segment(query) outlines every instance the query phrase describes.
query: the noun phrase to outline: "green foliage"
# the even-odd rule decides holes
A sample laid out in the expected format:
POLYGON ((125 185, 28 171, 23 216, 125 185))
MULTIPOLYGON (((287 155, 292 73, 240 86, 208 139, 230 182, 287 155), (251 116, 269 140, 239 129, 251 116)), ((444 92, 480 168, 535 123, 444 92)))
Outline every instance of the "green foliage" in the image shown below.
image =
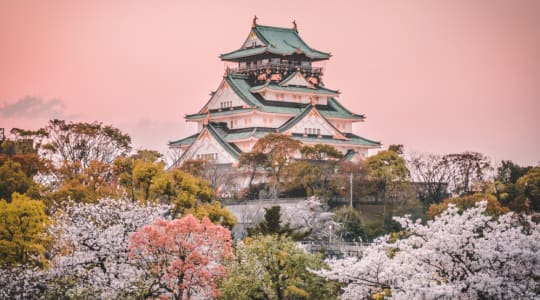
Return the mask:
POLYGON ((344 206, 334 211, 334 221, 341 224, 341 226, 337 232, 341 239, 347 242, 357 242, 366 241, 367 239, 361 222, 360 215, 356 209, 346 206, 344 206))
POLYGON ((247 228, 248 236, 253 237, 259 235, 272 235, 287 236, 295 240, 302 240, 312 232, 301 232, 294 229, 290 227, 290 224, 281 225, 281 206, 273 206, 270 208, 265 208, 265 220, 253 227, 247 228))
POLYGON ((308 196, 316 196, 321 199, 327 200, 331 199, 340 192, 343 182, 336 173, 338 168, 338 164, 343 157, 342 153, 331 145, 317 144, 313 146, 305 146, 300 149, 302 156, 302 160, 289 164, 285 170, 288 178, 286 187, 290 190, 300 187, 303 188, 308 196))
POLYGON ((291 239, 284 236, 270 235, 268 236, 258 236, 254 238, 247 238, 236 247, 235 260, 227 265, 228 276, 221 282, 220 289, 223 299, 228 300, 269 299, 337 299, 339 287, 337 283, 327 281, 309 271, 327 268, 321 257, 310 254, 297 247, 291 239))
MULTIPOLYGON (((139 160, 135 160, 133 167, 132 176, 133 180, 133 184, 135 188, 137 197, 143 201, 147 201, 151 199, 150 189, 151 185, 158 180, 160 176, 164 176, 164 163, 160 162, 156 163, 147 161, 139 160)), ((165 187, 162 183, 159 188, 155 188, 154 194, 170 196, 169 195, 172 191, 166 189, 166 185, 165 187)))
POLYGON ((517 201, 522 202, 531 209, 536 212, 540 212, 540 167, 534 167, 528 171, 525 175, 519 178, 516 183, 516 188, 520 194, 517 199, 517 201))
POLYGON ((397 153, 399 155, 403 155, 404 151, 404 146, 401 144, 393 144, 388 147, 388 151, 391 151, 397 153))
POLYGON ((501 165, 497 168, 496 181, 506 184, 516 183, 519 178, 525 175, 528 171, 533 168, 529 166, 525 167, 520 166, 509 160, 501 160, 501 165))
POLYGON ((271 133, 260 139, 254 145, 252 152, 255 152, 265 154, 267 158, 266 160, 265 167, 269 173, 270 177, 272 180, 272 184, 277 191, 282 181, 282 177, 284 169, 291 161, 295 153, 300 149, 301 145, 299 141, 293 139, 287 135, 271 133))
MULTIPOLYGON (((118 177, 118 181, 133 201, 148 202, 162 202, 167 203, 173 206, 173 214, 178 214, 182 213, 187 209, 193 209, 200 203, 207 203, 211 201, 215 198, 215 192, 208 182, 202 178, 196 177, 180 169, 164 170, 165 164, 159 160, 160 154, 154 151, 143 150, 132 156, 128 157, 120 157, 115 160, 114 165, 114 174, 118 177)), ((232 220, 225 218, 226 222, 232 222, 232 220)))
POLYGON ((4 200, 0 200, 0 266, 10 268, 20 265, 44 267, 46 265, 45 252, 46 237, 45 232, 48 222, 48 218, 45 212, 45 205, 40 201, 31 199, 24 195, 13 193, 11 204, 4 200))
POLYGON ((22 170, 20 164, 11 160, 7 160, 4 164, 0 166, 0 199, 4 199, 10 203, 12 194, 16 192, 22 194, 27 192, 27 191, 35 186, 35 184, 32 179, 27 176, 22 170))
POLYGON ((250 192, 253 187, 253 181, 255 178, 258 169, 264 168, 267 164, 268 159, 267 155, 261 152, 245 152, 240 154, 239 161, 239 167, 244 167, 249 173, 249 177, 250 179, 248 183, 248 189, 250 192))
POLYGON ((400 157, 398 153, 389 150, 387 151, 381 151, 375 155, 370 157, 366 161, 366 167, 368 171, 369 177, 375 180, 382 182, 386 185, 392 182, 401 181, 406 181, 409 177, 409 170, 408 170, 404 159, 400 157))
POLYGON ((339 159, 343 158, 343 154, 333 146, 325 144, 317 144, 313 146, 303 146, 300 150, 301 154, 304 159, 313 160, 326 160, 339 159))

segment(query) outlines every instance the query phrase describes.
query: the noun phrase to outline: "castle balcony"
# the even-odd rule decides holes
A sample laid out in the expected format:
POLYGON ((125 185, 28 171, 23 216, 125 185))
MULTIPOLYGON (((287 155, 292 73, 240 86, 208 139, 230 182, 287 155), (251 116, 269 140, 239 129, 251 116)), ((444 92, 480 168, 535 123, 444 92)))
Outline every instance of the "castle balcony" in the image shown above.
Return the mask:
POLYGON ((234 68, 228 68, 229 73, 241 73, 245 74, 250 73, 261 73, 265 72, 270 73, 275 73, 300 71, 301 73, 305 73, 309 76, 316 76, 318 77, 323 75, 323 68, 296 64, 290 64, 274 62, 267 62, 263 63, 254 63, 248 64, 234 68))

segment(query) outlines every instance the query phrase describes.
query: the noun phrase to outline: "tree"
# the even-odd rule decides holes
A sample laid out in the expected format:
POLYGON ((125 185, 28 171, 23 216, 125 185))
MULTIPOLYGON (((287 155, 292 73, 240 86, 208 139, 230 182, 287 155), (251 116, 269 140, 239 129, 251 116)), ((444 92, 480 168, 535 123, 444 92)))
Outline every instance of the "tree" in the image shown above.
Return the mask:
POLYGON ((540 212, 540 167, 534 167, 529 170, 526 174, 518 179, 516 183, 516 188, 519 194, 519 195, 514 202, 521 203, 526 203, 525 205, 531 207, 529 208, 536 212, 540 212))
POLYGON ((293 241, 285 236, 271 235, 267 236, 258 236, 254 238, 248 238, 238 243, 235 253, 237 257, 227 265, 228 276, 224 278, 220 285, 220 289, 222 293, 222 300, 276 299, 337 299, 338 286, 314 274, 309 270, 317 270, 325 267, 321 257, 307 253, 302 249, 297 247, 293 241))
POLYGON ((18 193, 23 194, 35 187, 35 184, 31 178, 30 178, 23 172, 19 163, 9 160, 0 166, 0 198, 10 202, 13 193, 18 193))
POLYGON ((264 220, 253 227, 248 227, 247 230, 248 236, 253 237, 259 235, 280 235, 288 236, 295 240, 301 240, 311 233, 309 232, 311 231, 299 230, 291 227, 289 223, 282 225, 281 214, 281 206, 273 206, 270 208, 264 208, 265 211, 264 220))
POLYGON ((453 194, 458 195, 465 195, 475 191, 478 191, 485 182, 487 173, 492 168, 487 157, 480 153, 467 151, 459 154, 448 154, 443 156, 443 161, 450 168, 452 181, 450 182, 450 186, 453 190, 453 194))
POLYGON ((213 201, 210 203, 203 203, 196 206, 192 208, 187 209, 183 212, 186 214, 191 214, 201 220, 206 217, 214 224, 223 226, 231 230, 237 222, 237 218, 225 207, 218 201, 213 201))
POLYGON ((240 154, 239 161, 239 167, 245 167, 249 173, 249 177, 248 188, 251 192, 254 179, 257 174, 257 170, 264 167, 267 163, 267 159, 268 159, 267 155, 261 152, 245 152, 240 154))
POLYGON ((460 213, 467 209, 475 207, 479 202, 484 201, 486 202, 486 206, 485 213, 490 216, 497 217, 501 215, 505 214, 509 212, 508 208, 501 205, 493 195, 484 193, 475 193, 475 194, 463 196, 464 197, 457 197, 446 199, 440 204, 432 204, 429 208, 427 213, 429 217, 434 217, 441 214, 447 210, 450 205, 454 205, 460 213))
POLYGON ((71 201, 88 203, 97 202, 99 199, 111 197, 116 198, 119 193, 116 180, 113 173, 113 166, 110 164, 102 163, 98 161, 91 161, 86 169, 80 171, 80 163, 70 163, 66 161, 60 167, 56 168, 55 175, 57 179, 52 190, 45 193, 44 198, 47 200, 49 208, 54 203, 58 204, 71 201))
POLYGON ((351 207, 347 206, 343 206, 335 211, 333 220, 340 225, 336 233, 337 237, 342 240, 348 242, 357 242, 368 241, 362 225, 359 212, 355 209, 351 207))
POLYGON ((301 152, 303 158, 309 160, 315 160, 319 161, 326 160, 338 160, 343 158, 343 154, 333 146, 325 144, 317 144, 313 146, 307 146, 309 145, 303 146, 300 150, 300 154, 301 152))
POLYGON ((368 171, 368 178, 375 184, 377 191, 377 197, 380 202, 382 199, 383 209, 383 225, 386 232, 389 232, 397 228, 397 224, 392 219, 395 209, 398 204, 403 204, 410 200, 412 193, 409 180, 409 171, 403 158, 397 153, 393 151, 382 151, 370 157, 366 161, 366 167, 368 171))
POLYGON ((410 174, 405 162, 395 151, 381 151, 373 156, 369 157, 366 161, 366 167, 368 171, 368 175, 370 179, 376 181, 378 184, 379 190, 379 194, 382 199, 385 199, 389 191, 396 186, 408 180, 410 174))
POLYGON ((109 199, 101 199, 96 203, 72 203, 54 213, 54 220, 51 230, 55 239, 54 247, 51 251, 52 264, 48 274, 49 285, 54 282, 58 282, 62 285, 58 289, 63 290, 61 295, 69 294, 76 295, 84 294, 91 295, 96 298, 116 298, 124 294, 137 294, 138 289, 137 285, 141 278, 142 271, 131 265, 128 259, 129 236, 154 220, 166 218, 170 210, 169 206, 152 204, 142 205, 123 198, 117 200, 109 199))
POLYGON ((475 207, 459 213, 458 208, 451 206, 445 212, 426 224, 406 218, 397 218, 404 230, 400 240, 393 241, 387 235, 365 249, 361 259, 352 258, 330 261, 330 271, 319 271, 318 274, 348 284, 341 299, 377 298, 382 299, 390 295, 392 299, 536 299, 540 290, 540 281, 538 275, 540 264, 537 254, 540 250, 540 224, 533 222, 529 216, 521 216, 510 213, 501 215, 497 220, 485 214, 486 202, 481 202, 475 207))
POLYGON ((311 197, 306 200, 298 203, 293 206, 285 206, 282 215, 282 223, 294 230, 293 238, 299 237, 303 240, 314 241, 331 241, 331 236, 338 237, 336 233, 342 225, 334 221, 334 214, 325 210, 324 206, 318 198, 315 197, 311 197))
POLYGON ((306 190, 308 196, 315 196, 325 200, 332 199, 335 195, 339 193, 340 182, 335 179, 338 164, 343 157, 342 153, 331 145, 317 144, 313 146, 305 146, 300 149, 302 156, 302 160, 290 164, 286 170, 289 178, 288 183, 289 189, 299 186, 306 190))
POLYGON ((204 169, 205 167, 206 161, 202 159, 191 159, 184 161, 180 167, 180 171, 181 170, 190 174, 193 176, 198 177, 203 177, 204 173, 204 169))
POLYGON ((91 161, 96 161, 109 164, 113 162, 116 157, 127 154, 131 148, 131 140, 130 136, 122 132, 117 128, 97 122, 89 123, 75 123, 57 119, 52 119, 44 129, 47 133, 47 143, 42 146, 43 153, 58 163, 65 161, 73 163, 80 162, 81 171, 89 166, 91 161))
POLYGON ((146 279, 143 283, 145 289, 144 298, 153 297, 172 299, 190 299, 194 297, 215 297, 219 295, 216 285, 216 281, 225 275, 224 261, 232 257, 232 243, 229 230, 221 226, 212 224, 208 218, 203 218, 202 222, 193 216, 189 215, 183 218, 171 221, 159 220, 143 228, 131 236, 129 252, 131 261, 142 270, 146 279))
POLYGON ((47 263, 45 256, 45 245, 47 241, 46 231, 49 220, 45 212, 45 205, 40 201, 31 199, 24 195, 14 193, 10 204, 4 200, 0 199, 0 267, 9 269, 21 265, 44 267, 47 263))
POLYGON ((257 152, 265 154, 267 158, 266 168, 269 172, 271 178, 271 182, 275 190, 274 197, 277 197, 279 193, 279 187, 282 181, 282 177, 284 169, 291 161, 295 153, 300 150, 301 144, 299 141, 293 139, 287 135, 271 133, 258 140, 253 147, 253 152, 257 152))
POLYGON ((337 166, 338 170, 333 178, 340 194, 345 199, 350 199, 351 195, 350 194, 350 176, 352 175, 353 179, 352 186, 353 195, 352 196, 353 202, 366 196, 372 196, 377 194, 377 189, 375 184, 369 179, 365 161, 352 162, 348 161, 340 161, 337 166))
POLYGON ((420 199, 426 206, 433 203, 438 203, 449 196, 447 189, 448 189, 448 185, 451 180, 452 173, 450 167, 443 158, 443 156, 431 154, 413 154, 408 159, 407 164, 411 172, 411 176, 414 183, 413 186, 417 193, 420 199))
POLYGON ((401 144, 391 144, 390 146, 389 144, 388 151, 396 152, 395 153, 399 155, 401 155, 400 156, 404 154, 404 146, 401 144))
POLYGON ((497 173, 495 179, 500 182, 504 184, 516 183, 518 179, 526 174, 532 167, 530 166, 522 167, 509 160, 502 160, 500 165, 497 168, 497 173))

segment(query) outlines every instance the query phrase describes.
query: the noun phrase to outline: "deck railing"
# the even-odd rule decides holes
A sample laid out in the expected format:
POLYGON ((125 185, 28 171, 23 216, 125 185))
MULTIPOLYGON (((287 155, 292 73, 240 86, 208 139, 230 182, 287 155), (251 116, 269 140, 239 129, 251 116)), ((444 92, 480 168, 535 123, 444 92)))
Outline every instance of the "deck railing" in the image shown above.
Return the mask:
POLYGON ((272 71, 295 71, 297 70, 301 72, 312 73, 310 74, 318 75, 322 74, 324 68, 320 67, 302 66, 303 65, 278 63, 269 62, 267 63, 263 63, 255 65, 249 65, 244 67, 230 68, 228 69, 230 73, 237 73, 254 72, 261 71, 269 69, 272 71))

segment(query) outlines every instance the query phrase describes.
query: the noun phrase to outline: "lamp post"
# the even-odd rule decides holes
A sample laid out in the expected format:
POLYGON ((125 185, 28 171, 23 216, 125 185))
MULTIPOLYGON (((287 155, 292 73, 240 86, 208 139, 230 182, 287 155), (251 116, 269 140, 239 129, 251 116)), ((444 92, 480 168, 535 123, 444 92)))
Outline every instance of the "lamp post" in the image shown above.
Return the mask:
POLYGON ((351 171, 349 179, 350 183, 350 207, 353 208, 353 174, 351 171))
POLYGON ((332 225, 329 225, 329 244, 333 243, 332 242, 332 225))

